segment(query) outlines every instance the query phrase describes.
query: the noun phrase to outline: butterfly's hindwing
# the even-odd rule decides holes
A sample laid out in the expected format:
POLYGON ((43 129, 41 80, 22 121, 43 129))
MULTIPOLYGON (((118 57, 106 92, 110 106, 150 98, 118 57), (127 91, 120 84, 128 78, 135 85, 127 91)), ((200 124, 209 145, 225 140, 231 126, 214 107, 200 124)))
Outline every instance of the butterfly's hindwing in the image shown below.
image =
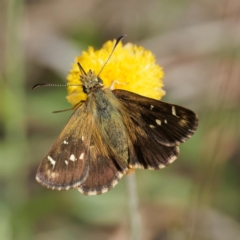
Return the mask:
POLYGON ((133 93, 121 90, 114 90, 113 93, 118 98, 122 105, 121 110, 125 124, 127 127, 131 141, 129 142, 130 152, 129 166, 132 168, 159 169, 168 165, 176 159, 179 153, 178 145, 190 138, 193 134, 197 126, 197 116, 191 111, 182 107, 147 98, 133 93))
POLYGON ((105 156, 100 153, 96 152, 96 147, 92 146, 90 148, 90 153, 89 158, 91 159, 90 162, 90 168, 88 176, 86 180, 82 184, 78 186, 78 189, 82 194, 87 195, 96 195, 104 193, 108 191, 114 187, 126 172, 128 168, 121 166, 117 164, 120 163, 119 159, 116 159, 116 156, 105 156))
MULTIPOLYGON (((132 139, 133 144, 130 148, 129 167, 132 168, 148 169, 152 170, 161 169, 170 164, 176 159, 179 153, 179 147, 177 146, 166 146, 158 143, 155 139, 151 137, 142 129, 136 126, 134 135, 135 135, 132 139)), ((133 134, 129 135, 133 137, 133 134)))
POLYGON ((89 151, 90 141, 89 136, 91 129, 91 121, 85 121, 86 113, 84 109, 84 105, 82 105, 74 112, 63 130, 57 139, 48 153, 43 160, 38 169, 36 177, 37 181, 43 185, 49 188, 59 190, 66 190, 75 187, 85 181, 88 175, 89 169, 89 151))

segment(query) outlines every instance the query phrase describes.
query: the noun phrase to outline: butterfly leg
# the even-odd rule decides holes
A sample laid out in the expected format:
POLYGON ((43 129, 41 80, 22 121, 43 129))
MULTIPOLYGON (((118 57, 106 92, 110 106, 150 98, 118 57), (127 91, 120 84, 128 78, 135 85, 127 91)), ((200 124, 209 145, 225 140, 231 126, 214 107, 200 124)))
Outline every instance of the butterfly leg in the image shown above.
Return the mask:
POLYGON ((114 87, 115 83, 116 83, 120 85, 127 85, 128 83, 129 82, 126 83, 120 82, 116 80, 113 80, 109 88, 111 91, 115 89, 115 85, 114 87))

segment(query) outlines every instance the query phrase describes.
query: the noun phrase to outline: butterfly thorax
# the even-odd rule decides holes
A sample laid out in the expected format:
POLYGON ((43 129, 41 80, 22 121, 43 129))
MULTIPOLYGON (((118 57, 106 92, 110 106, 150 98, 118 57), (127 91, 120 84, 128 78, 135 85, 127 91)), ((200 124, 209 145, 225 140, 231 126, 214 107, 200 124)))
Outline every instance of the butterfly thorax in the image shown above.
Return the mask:
POLYGON ((80 75, 80 79, 82 82, 83 92, 87 94, 96 90, 97 89, 102 88, 104 87, 103 82, 92 70, 88 70, 90 71, 85 75, 80 75))
POLYGON ((128 136, 127 132, 122 116, 120 112, 120 107, 119 102, 110 89, 103 86, 103 84, 97 84, 92 86, 94 90, 89 91, 84 105, 87 110, 89 118, 87 121, 92 122, 92 126, 90 130, 92 130, 92 139, 98 143, 94 146, 96 150, 97 155, 102 155, 106 157, 114 156, 126 167, 128 159, 128 136))

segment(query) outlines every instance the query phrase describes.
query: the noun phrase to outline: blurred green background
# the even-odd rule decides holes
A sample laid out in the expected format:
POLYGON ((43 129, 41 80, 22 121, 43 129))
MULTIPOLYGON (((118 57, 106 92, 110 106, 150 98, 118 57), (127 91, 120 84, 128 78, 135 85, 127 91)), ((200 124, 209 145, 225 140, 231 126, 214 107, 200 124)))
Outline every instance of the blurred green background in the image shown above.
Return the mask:
POLYGON ((66 88, 43 88, 32 91, 31 87, 38 82, 55 83, 63 83, 75 57, 90 45, 99 48, 107 40, 116 38, 122 34, 128 34, 123 43, 132 42, 152 51, 165 72, 164 82, 167 93, 163 100, 182 105, 193 110, 199 114, 200 124, 196 134, 186 143, 182 145, 179 159, 167 168, 159 171, 146 171, 140 170, 136 172, 139 206, 142 222, 142 240, 216 240, 239 239, 240 231, 240 76, 240 0, 151 0, 145 1, 128 0, 116 1, 92 0, 88 1, 80 0, 65 1, 61 0, 0 0, 0 195, 0 240, 90 239, 111 240, 130 239, 131 233, 130 226, 129 200, 126 188, 126 177, 111 191, 100 196, 87 197, 74 190, 61 192, 49 190, 39 185, 35 180, 35 174, 38 166, 70 116, 70 112, 52 114, 51 111, 65 109, 70 107, 65 98, 66 88))

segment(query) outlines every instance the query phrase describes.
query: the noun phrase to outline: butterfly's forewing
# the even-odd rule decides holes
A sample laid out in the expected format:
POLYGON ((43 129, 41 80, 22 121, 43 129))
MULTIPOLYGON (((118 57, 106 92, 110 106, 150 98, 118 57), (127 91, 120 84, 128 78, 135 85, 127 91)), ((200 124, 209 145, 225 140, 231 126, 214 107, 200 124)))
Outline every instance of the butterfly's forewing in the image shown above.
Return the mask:
POLYGON ((166 146, 174 146, 184 142, 191 137, 194 133, 198 125, 198 118, 196 114, 192 111, 183 107, 177 105, 171 104, 156 100, 141 96, 137 94, 131 92, 120 90, 114 90, 114 95, 120 100, 124 107, 126 111, 128 116, 140 127, 146 131, 150 137, 154 137, 158 142, 166 146))
POLYGON ((118 98, 122 105, 122 109, 121 111, 131 139, 130 146, 130 154, 129 165, 130 167, 139 168, 158 169, 168 165, 176 159, 179 152, 178 145, 183 142, 184 142, 192 136, 196 129, 198 124, 198 119, 196 114, 190 110, 179 106, 144 97, 131 92, 120 90, 114 90, 113 93, 118 98))
POLYGON ((36 177, 37 181, 48 188, 60 190, 66 190, 70 188, 75 187, 85 181, 88 175, 89 171, 89 152, 90 140, 89 136, 91 136, 92 123, 91 119, 87 119, 87 111, 84 104, 77 108, 75 112, 74 112, 63 130, 53 145, 50 150, 41 163, 38 169, 36 177))

